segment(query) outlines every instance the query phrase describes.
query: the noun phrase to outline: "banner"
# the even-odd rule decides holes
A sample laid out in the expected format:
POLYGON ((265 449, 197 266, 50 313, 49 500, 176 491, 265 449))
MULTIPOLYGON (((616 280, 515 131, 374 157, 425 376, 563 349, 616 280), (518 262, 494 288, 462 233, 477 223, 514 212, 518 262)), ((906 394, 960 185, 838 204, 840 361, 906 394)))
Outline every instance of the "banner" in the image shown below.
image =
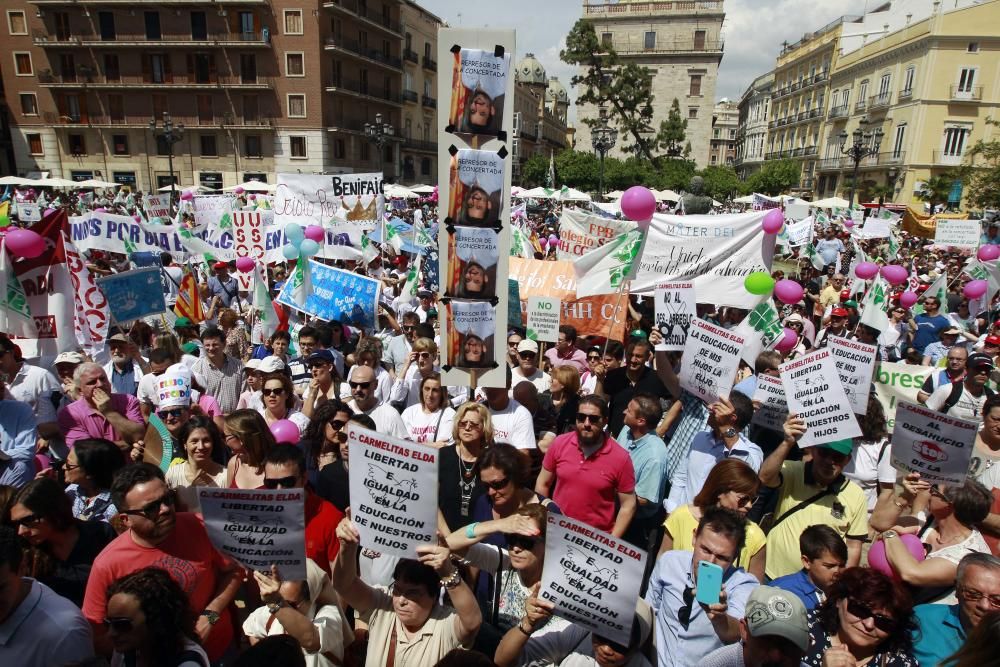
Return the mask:
POLYGON ((183 258, 189 253, 199 254, 206 249, 218 259, 226 261, 234 259, 232 230, 222 230, 216 225, 206 226, 192 230, 181 227, 143 223, 138 222, 132 217, 104 213, 90 212, 85 215, 69 217, 69 237, 80 251, 99 250, 125 254, 127 245, 134 252, 169 252, 177 258, 183 258), (205 247, 191 245, 192 240, 204 243, 205 247))
POLYGON ((961 248, 976 249, 979 245, 982 232, 981 220, 955 219, 940 219, 936 225, 934 239, 935 245, 940 245, 961 248))
POLYGON ((305 522, 305 489, 299 488, 274 490, 256 489, 225 489, 202 487, 197 491, 206 530, 213 545, 222 553, 250 570, 269 573, 272 564, 277 565, 281 579, 287 581, 305 580, 306 575, 305 522))
POLYGON ((87 355, 94 357, 104 352, 105 345, 110 325, 110 316, 107 300, 95 281, 84 259, 71 242, 67 240, 63 233, 63 240, 67 267, 74 290, 74 332, 79 345, 87 355))
POLYGON ((151 315, 157 315, 166 312, 165 297, 161 282, 161 269, 154 267, 150 267, 98 278, 96 282, 107 299, 108 308, 116 323, 123 324, 151 315))
POLYGON ((918 405, 905 402, 897 407, 895 425, 892 432, 891 460, 893 467, 900 471, 920 473, 922 480, 951 485, 962 485, 967 477, 979 423, 955 418, 918 405))
POLYGON ((790 224, 786 224, 786 229, 789 245, 795 247, 804 245, 811 242, 814 221, 812 217, 807 217, 799 222, 790 224))
POLYGON ((383 174, 379 173, 325 175, 303 174, 278 174, 273 203, 274 222, 280 229, 293 222, 302 226, 317 225, 350 234, 353 243, 358 247, 363 233, 374 229, 381 220, 384 209, 384 191, 383 174))
POLYGON ((543 297, 533 296, 528 298, 527 313, 527 322, 526 337, 532 340, 554 343, 558 341, 558 331, 560 324, 560 317, 561 305, 558 299, 543 297))
POLYGON ((692 320, 697 316, 696 309, 695 291, 692 283, 664 283, 656 286, 654 299, 656 323, 656 328, 663 337, 663 342, 656 346, 657 351, 679 351, 684 349, 688 333, 692 320))
POLYGON ((779 369, 789 411, 796 414, 805 422, 806 432, 798 443, 802 448, 860 436, 861 431, 841 382, 830 349, 821 349, 801 358, 782 364, 779 369))
POLYGON ((277 303, 303 312, 326 322, 336 321, 371 330, 375 327, 380 287, 380 281, 359 274, 330 267, 310 259, 308 265, 310 273, 311 289, 304 303, 296 303, 292 293, 295 286, 291 280, 287 281, 276 299, 277 303))
POLYGON ((764 373, 757 374, 757 381, 756 390, 752 398, 753 402, 761 405, 754 412, 751 422, 764 428, 779 432, 783 432, 783 426, 788 414, 788 409, 783 384, 780 379, 764 373))
POLYGON ((228 226, 232 220, 232 215, 236 208, 235 195, 224 194, 222 195, 195 195, 192 200, 192 210, 196 227, 228 226))
POLYGON ((602 246, 619 235, 635 227, 635 223, 631 221, 611 219, 595 215, 573 208, 564 208, 559 221, 559 244, 557 250, 557 259, 567 261, 572 261, 593 249, 602 246))
POLYGON ((917 395, 927 376, 933 373, 941 372, 941 369, 901 363, 882 362, 876 368, 874 380, 876 394, 886 414, 887 426, 890 431, 894 428, 897 406, 902 402, 917 403, 917 395))
MULTIPOLYGON (((234 243, 233 250, 236 257, 250 257, 259 263, 264 261, 266 252, 264 242, 264 227, 261 212, 255 211, 251 212, 241 211, 233 214, 233 237, 234 243)), ((236 276, 240 284, 239 289, 245 293, 251 290, 253 279, 252 271, 245 273, 237 271, 236 276)))
POLYGON ((41 220, 41 206, 37 204, 25 203, 18 203, 17 208, 18 217, 21 222, 37 222, 41 220))
POLYGON ((416 546, 437 544, 438 451, 433 448, 384 435, 349 422, 347 429, 350 462, 349 482, 351 517, 360 535, 360 546, 387 555, 416 559, 416 546))
POLYGON ((539 597, 553 603, 555 615, 605 638, 625 646, 629 645, 636 603, 642 581, 647 554, 621 539, 565 516, 549 513, 547 520, 544 563, 539 597))
POLYGON ((624 341, 628 298, 626 293, 619 301, 618 295, 606 295, 576 299, 576 279, 572 262, 529 260, 510 256, 510 279, 519 283, 522 313, 526 312, 528 297, 537 296, 557 298, 562 303, 561 324, 574 326, 580 336, 598 336, 620 341, 624 341))
POLYGON ((742 346, 746 343, 744 338, 735 333, 714 325, 696 317, 689 330, 678 376, 681 387, 709 405, 721 397, 728 398, 739 367, 742 346))
POLYGON ((828 342, 828 347, 833 355, 843 388, 847 395, 854 413, 859 416, 867 414, 869 392, 876 360, 877 346, 867 344, 837 336, 830 336, 828 342))

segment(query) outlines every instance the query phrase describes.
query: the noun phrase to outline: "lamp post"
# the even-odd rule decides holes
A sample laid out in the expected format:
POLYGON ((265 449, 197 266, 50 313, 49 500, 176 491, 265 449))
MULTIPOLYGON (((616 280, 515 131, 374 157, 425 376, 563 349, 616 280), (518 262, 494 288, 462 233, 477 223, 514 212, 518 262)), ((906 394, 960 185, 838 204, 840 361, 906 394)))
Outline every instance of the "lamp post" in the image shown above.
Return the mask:
MULTIPOLYGON (((893 166, 888 169, 887 174, 886 184, 891 190, 890 196, 894 198, 896 182, 900 174, 900 170, 897 167, 893 166)), ((885 195, 884 194, 880 196, 879 203, 879 208, 883 208, 885 195)))
POLYGON ((848 134, 845 129, 838 135, 841 142, 841 152, 853 161, 853 178, 849 196, 849 210, 853 207, 855 191, 858 185, 859 170, 860 162, 866 157, 878 154, 884 133, 880 126, 873 131, 865 130, 869 123, 868 117, 863 117, 859 122, 859 127, 852 132, 853 143, 847 147, 848 134))
POLYGON ((173 145, 181 141, 184 130, 184 124, 174 125, 169 112, 163 112, 162 128, 158 128, 157 122, 155 118, 149 121, 149 130, 156 136, 158 129, 166 144, 168 153, 168 165, 171 182, 171 186, 170 195, 171 205, 175 204, 177 179, 174 175, 173 162, 173 145))
POLYGON ((600 160, 598 200, 603 200, 604 161, 607 153, 613 149, 617 140, 617 130, 602 122, 602 124, 592 129, 592 147, 598 153, 600 160))
POLYGON ((379 156, 378 164, 381 168, 383 159, 383 148, 392 136, 394 136, 394 127, 389 123, 383 122, 381 113, 376 113, 374 123, 366 123, 364 127, 365 136, 377 149, 379 156))

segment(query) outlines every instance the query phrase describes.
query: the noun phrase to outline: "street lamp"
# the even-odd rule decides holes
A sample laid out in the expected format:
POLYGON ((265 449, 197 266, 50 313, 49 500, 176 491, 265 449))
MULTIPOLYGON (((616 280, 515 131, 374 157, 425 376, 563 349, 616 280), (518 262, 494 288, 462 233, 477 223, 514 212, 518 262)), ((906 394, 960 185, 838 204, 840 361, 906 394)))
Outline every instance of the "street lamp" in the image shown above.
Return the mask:
POLYGON ((391 137, 394 136, 394 127, 389 123, 383 122, 381 113, 376 113, 374 123, 366 123, 364 127, 365 136, 371 143, 375 145, 379 155, 379 166, 382 167, 383 153, 384 147, 391 137))
POLYGON ((863 117, 859 122, 859 127, 852 132, 853 143, 847 147, 848 134, 845 129, 838 135, 841 143, 841 152, 853 161, 853 177, 849 197, 849 210, 853 207, 855 191, 858 185, 859 170, 860 162, 866 157, 877 156, 884 134, 880 126, 872 132, 865 129, 869 123, 868 117, 863 117))
POLYGON ((600 159, 599 182, 598 199, 603 200, 604 161, 607 153, 613 149, 617 140, 617 130, 607 125, 605 121, 602 124, 592 129, 592 147, 598 154, 600 159))
MULTIPOLYGON (((890 196, 894 199, 895 197, 895 189, 896 181, 900 175, 900 171, 897 167, 893 166, 888 169, 887 174, 886 185, 891 189, 890 196)), ((884 204, 884 194, 880 196, 879 206, 880 210, 884 204)))
MULTIPOLYGON (((174 175, 173 162, 173 145, 181 141, 184 130, 184 124, 174 125, 168 112, 163 112, 162 128, 159 132, 167 146, 168 156, 168 165, 171 182, 171 188, 170 193, 171 205, 175 204, 177 180, 174 175)), ((149 121, 149 128, 155 138, 158 128, 157 122, 155 118, 149 121)))

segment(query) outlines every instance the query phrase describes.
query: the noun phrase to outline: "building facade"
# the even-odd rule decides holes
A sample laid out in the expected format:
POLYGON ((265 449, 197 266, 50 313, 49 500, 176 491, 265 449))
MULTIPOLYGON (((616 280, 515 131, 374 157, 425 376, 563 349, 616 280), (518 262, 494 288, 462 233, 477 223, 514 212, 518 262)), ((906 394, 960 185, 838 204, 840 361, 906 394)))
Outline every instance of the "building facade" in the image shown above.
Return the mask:
MULTIPOLYGON (((601 43, 613 47, 623 61, 645 67, 652 71, 653 115, 650 131, 657 131, 661 122, 667 119, 673 100, 678 99, 683 117, 687 119, 686 141, 691 145, 691 156, 701 168, 709 162, 714 101, 718 70, 723 54, 722 26, 725 15, 722 0, 699 0, 695 2, 649 2, 645 0, 628 0, 596 2, 584 0, 583 18, 592 23, 601 43)), ((592 105, 581 105, 578 111, 578 146, 591 146, 590 128, 581 120, 599 118, 600 110, 592 105)), ((611 156, 624 157, 621 147, 626 142, 620 141, 611 156)))
POLYGON ((767 144, 768 120, 774 76, 774 72, 768 72, 754 80, 743 94, 738 105, 738 123, 734 165, 739 176, 743 180, 753 173, 759 170, 764 161, 767 144))
POLYGON ((710 143, 710 152, 708 162, 710 166, 735 166, 737 134, 739 125, 739 112, 737 104, 725 98, 717 103, 713 111, 713 118, 712 137, 710 143))
POLYGON ((535 155, 549 156, 571 146, 568 118, 569 99, 567 90, 556 77, 547 77, 544 67, 533 55, 529 53, 515 65, 514 128, 511 149, 513 154, 512 167, 512 182, 520 183, 521 170, 525 162, 535 155))
POLYGON ((401 183, 408 184, 435 182, 437 172, 437 126, 436 74, 437 32, 443 23, 441 19, 410 0, 404 0, 401 13, 404 30, 403 58, 404 70, 402 93, 403 102, 401 183))

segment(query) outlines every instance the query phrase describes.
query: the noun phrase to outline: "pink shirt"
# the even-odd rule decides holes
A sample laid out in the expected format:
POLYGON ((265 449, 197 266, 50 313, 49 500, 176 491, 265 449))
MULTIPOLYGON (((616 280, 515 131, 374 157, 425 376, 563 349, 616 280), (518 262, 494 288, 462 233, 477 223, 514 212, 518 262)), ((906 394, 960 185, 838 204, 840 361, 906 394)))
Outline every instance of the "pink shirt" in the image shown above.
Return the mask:
POLYGON ((573 431, 556 437, 546 452, 542 465, 544 469, 555 474, 557 481, 552 499, 566 516, 577 519, 609 533, 615 524, 615 505, 618 493, 633 493, 635 489, 635 476, 632 461, 627 451, 612 438, 606 436, 604 445, 588 458, 584 458, 578 443, 577 433, 573 431))
MULTIPOLYGON (((114 441, 122 439, 107 418, 90 406, 86 399, 80 398, 57 412, 57 423, 64 437, 67 446, 73 446, 76 440, 92 438, 102 438, 114 441)), ((111 394, 111 403, 113 410, 132 422, 144 424, 138 400, 135 396, 123 394, 111 394)))
POLYGON ((553 368, 567 365, 574 366, 582 374, 589 370, 586 353, 578 348, 573 347, 570 356, 560 356, 556 348, 552 347, 546 351, 544 356, 549 362, 553 368))

